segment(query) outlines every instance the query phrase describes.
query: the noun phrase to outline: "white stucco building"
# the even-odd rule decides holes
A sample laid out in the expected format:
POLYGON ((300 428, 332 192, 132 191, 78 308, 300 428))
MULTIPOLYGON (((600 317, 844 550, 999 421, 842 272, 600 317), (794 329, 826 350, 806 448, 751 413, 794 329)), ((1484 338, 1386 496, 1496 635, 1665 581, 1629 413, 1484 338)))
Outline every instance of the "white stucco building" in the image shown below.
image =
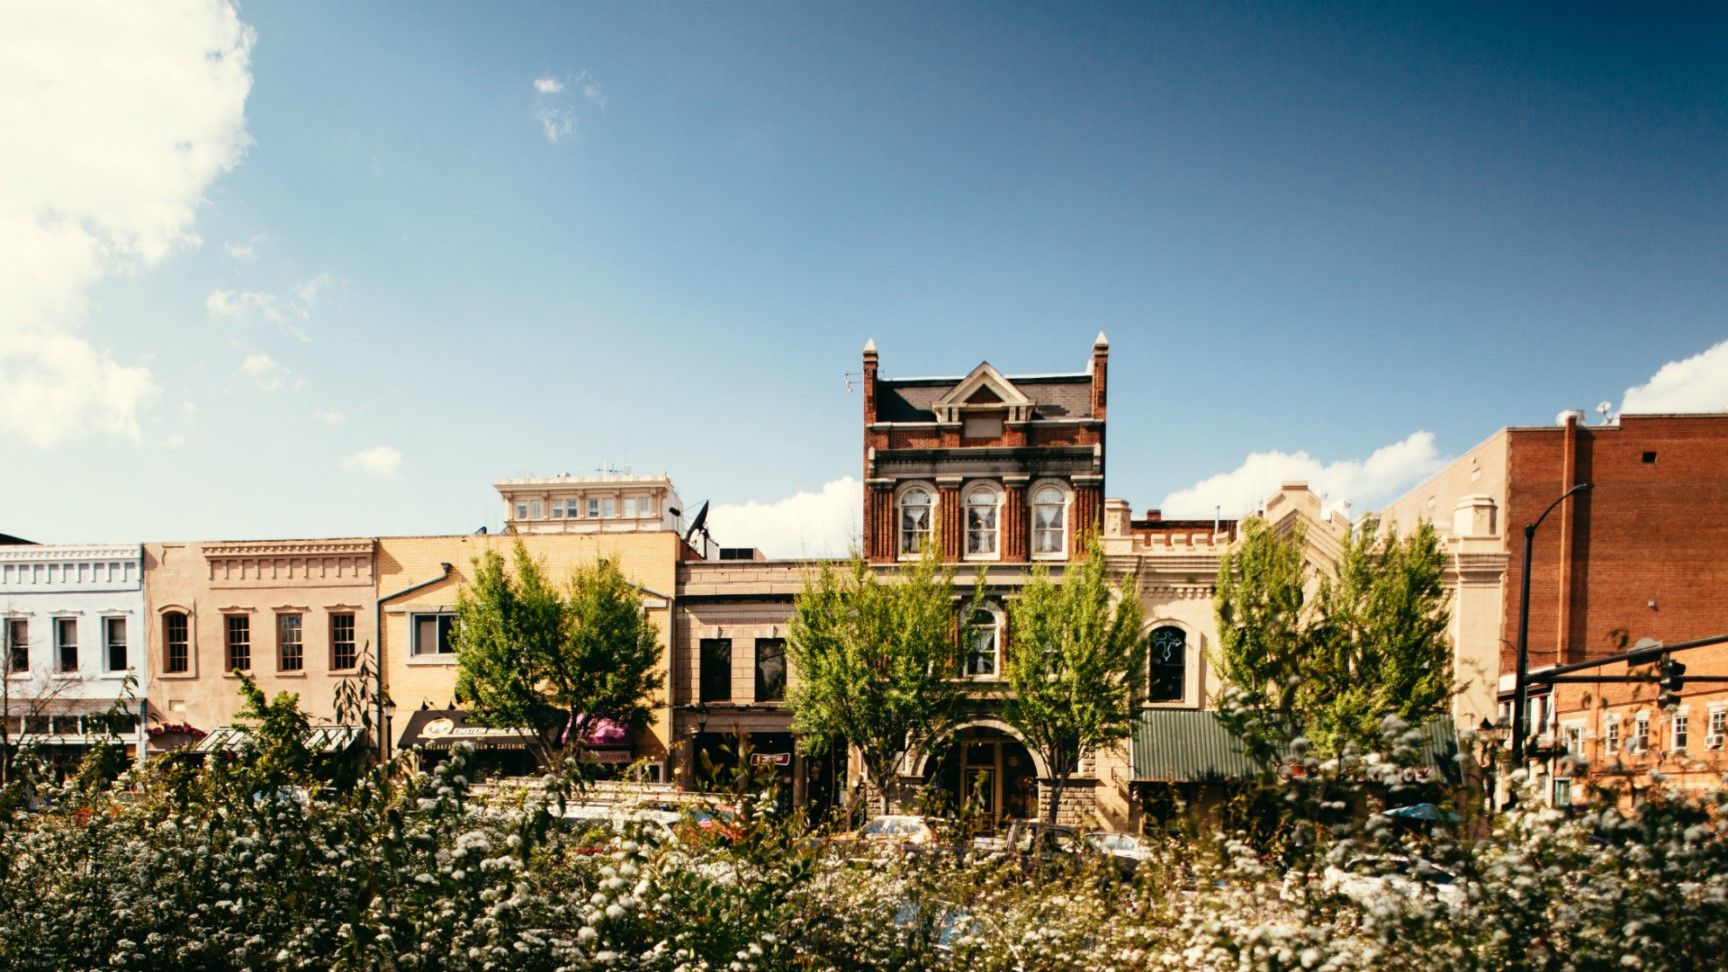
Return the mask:
POLYGON ((141 549, 140 545, 60 546, 21 544, 0 546, 0 666, 5 668, 0 705, 9 738, 39 745, 55 761, 73 762, 91 742, 111 733, 138 759, 145 752, 144 718, 148 678, 141 549))

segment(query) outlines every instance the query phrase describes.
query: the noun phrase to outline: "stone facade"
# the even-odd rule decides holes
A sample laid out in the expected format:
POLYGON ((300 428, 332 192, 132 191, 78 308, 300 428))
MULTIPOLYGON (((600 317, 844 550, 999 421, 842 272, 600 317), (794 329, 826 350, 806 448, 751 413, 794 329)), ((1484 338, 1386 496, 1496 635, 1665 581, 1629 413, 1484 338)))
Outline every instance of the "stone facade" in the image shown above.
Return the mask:
POLYGON ((0 546, 0 655, 0 715, 8 720, 8 736, 41 744, 52 757, 73 758, 91 739, 109 735, 108 724, 96 718, 114 709, 126 714, 112 729, 133 754, 141 757, 146 748, 144 716, 147 711, 150 669, 146 647, 142 557, 138 545, 60 546, 20 544, 0 546))
POLYGON ((683 530, 684 508, 669 477, 664 474, 642 475, 609 472, 591 476, 566 475, 500 479, 493 483, 504 503, 506 531, 520 533, 633 533, 683 530))

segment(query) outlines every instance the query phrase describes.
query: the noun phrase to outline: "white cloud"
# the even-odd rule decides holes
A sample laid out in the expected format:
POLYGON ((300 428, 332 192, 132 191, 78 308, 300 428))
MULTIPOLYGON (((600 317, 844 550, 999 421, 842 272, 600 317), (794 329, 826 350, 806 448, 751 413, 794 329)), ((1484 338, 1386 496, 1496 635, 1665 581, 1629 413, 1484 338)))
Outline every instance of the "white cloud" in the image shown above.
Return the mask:
POLYGON ((755 546, 772 558, 843 556, 857 540, 863 498, 861 482, 851 476, 827 482, 818 492, 801 491, 790 497, 767 503, 752 501, 739 504, 716 504, 709 513, 708 527, 717 542, 726 546, 755 546))
POLYGON ((240 367, 243 373, 253 378, 261 388, 267 391, 275 391, 283 385, 284 371, 270 355, 258 351, 247 355, 243 360, 240 367))
POLYGON ((534 90, 543 95, 552 95, 562 93, 565 89, 564 83, 556 77, 548 75, 536 79, 533 83, 534 90))
POLYGON ((403 458, 401 452, 392 446, 382 445, 360 450, 343 457, 340 461, 342 468, 377 475, 394 475, 403 458))
POLYGON ((1314 492, 1326 496, 1329 509, 1347 501, 1360 507, 1394 498, 1419 480, 1439 469, 1445 461, 1435 448, 1433 434, 1421 430, 1403 440, 1377 449, 1365 460, 1342 460, 1324 463, 1305 452, 1286 453, 1277 451, 1250 454, 1238 468, 1206 479, 1166 497, 1160 509, 1170 518, 1211 518, 1220 507, 1225 517, 1235 517, 1257 509, 1285 481, 1306 481, 1314 492))
POLYGON ((536 94, 532 114, 546 140, 554 144, 574 137, 578 129, 577 103, 572 87, 586 100, 604 112, 607 97, 586 71, 571 81, 548 74, 534 80, 531 85, 536 94))
POLYGON ((269 238, 264 234, 255 234, 243 242, 235 242, 231 241, 224 244, 225 251, 233 259, 246 261, 255 260, 258 248, 269 238))
POLYGON ((154 397, 157 386, 146 367, 122 364, 77 331, 85 322, 89 288, 105 277, 145 271, 177 248, 196 245, 195 216, 208 184, 237 164, 248 143, 244 114, 253 34, 230 4, 203 0, 142 4, 124 0, 23 0, 0 7, 0 159, 5 159, 5 178, 0 180, 0 431, 43 447, 96 433, 139 440, 139 413, 154 397))
POLYGON ((1728 409, 1728 341, 1723 341, 1692 357, 1664 365, 1645 384, 1626 389, 1620 411, 1626 413, 1716 412, 1728 409))
POLYGON ((346 420, 346 415, 339 411, 331 409, 319 409, 315 411, 316 417, 331 425, 338 425, 343 424, 346 420))
POLYGON ((534 116, 540 125, 544 136, 548 141, 554 144, 574 136, 576 129, 576 118, 574 112, 567 107, 542 105, 535 108, 534 116))
POLYGON ((269 292, 248 290, 214 290, 207 295, 205 306, 210 316, 244 322, 260 322, 273 326, 283 333, 304 343, 310 343, 311 338, 302 325, 311 320, 322 291, 334 281, 330 274, 322 273, 292 288, 292 293, 287 296, 269 292))

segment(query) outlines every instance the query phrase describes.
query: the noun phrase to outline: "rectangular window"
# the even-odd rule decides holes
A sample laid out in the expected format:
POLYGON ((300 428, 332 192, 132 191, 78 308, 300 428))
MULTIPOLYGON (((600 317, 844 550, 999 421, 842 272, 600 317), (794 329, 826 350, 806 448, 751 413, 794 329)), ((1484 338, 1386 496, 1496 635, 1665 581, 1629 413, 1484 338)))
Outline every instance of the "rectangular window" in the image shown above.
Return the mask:
POLYGON ((1643 753, 1648 750, 1649 736, 1649 723, 1647 715, 1639 715, 1635 721, 1633 733, 1631 740, 1632 751, 1636 753, 1643 753))
POLYGON ((111 617, 103 619, 106 668, 108 672, 125 672, 129 667, 126 618, 111 617))
POLYGON ((56 618, 55 623, 58 671, 62 673, 76 673, 79 669, 77 623, 76 619, 68 618, 56 618))
POLYGON ((21 673, 29 671, 28 636, 28 619, 15 618, 6 620, 7 649, 9 654, 8 671, 15 673, 21 673))
POLYGON ((972 615, 967 626, 967 647, 966 676, 978 678, 996 678, 998 670, 999 631, 995 616, 987 611, 980 611, 972 615))
POLYGON ((526 501, 517 501, 515 504, 515 518, 520 520, 528 518, 528 506, 526 501))
POLYGON ((615 502, 613 498, 605 498, 601 500, 601 511, 600 515, 604 518, 613 518, 615 515, 615 502))
POLYGON ((625 518, 635 518, 637 515, 637 499, 632 497, 622 499, 622 516, 625 518))
POLYGON ((639 500, 639 516, 645 518, 654 516, 653 507, 653 503, 651 499, 644 497, 639 500))
POLYGON ((590 518, 597 518, 599 515, 600 505, 598 499, 591 498, 587 502, 587 516, 590 518))
POLYGON ((700 702, 731 701, 731 643, 730 639, 712 638, 699 641, 700 665, 700 702))
POLYGON ((279 670, 288 672, 304 670, 303 619, 301 614, 278 614, 278 628, 279 670))
POLYGON ((1571 781, 1567 779, 1554 779, 1553 784, 1553 806, 1560 808, 1570 807, 1571 803, 1571 781))
POLYGON ((1712 707, 1709 712, 1708 734, 1706 741, 1706 747, 1713 750, 1722 749, 1728 733, 1728 708, 1722 707, 1712 707))
POLYGON ((413 624, 414 636, 412 650, 413 654, 419 656, 437 656, 454 654, 453 644, 451 636, 455 619, 453 614, 442 613, 438 614, 418 614, 413 616, 413 624))
POLYGON ((1605 756, 1610 758, 1616 755, 1620 748, 1620 725, 1618 719, 1612 719, 1606 723, 1604 736, 1605 744, 1605 756))
POLYGON ((1564 734, 1564 743, 1566 751, 1569 755, 1580 757, 1584 756, 1583 747, 1583 726, 1573 725, 1565 727, 1564 734))
POLYGON ((330 665, 332 670, 339 671, 354 669, 357 665, 357 656, 355 630, 355 614, 344 612, 330 614, 330 665))
POLYGON ((249 671, 251 667, 250 636, 250 618, 245 615, 226 615, 225 620, 225 671, 249 671))
POLYGON ((784 702, 786 685, 785 639, 777 638, 757 638, 755 644, 755 702, 784 702))
POLYGON ((164 661, 165 669, 168 673, 185 673, 189 671, 189 631, 188 616, 181 612, 168 612, 163 618, 165 653, 164 661))
POLYGON ((564 501, 560 499, 551 500, 550 511, 551 518, 556 519, 560 519, 564 518, 564 501))
POLYGON ((1673 717, 1673 738, 1672 750, 1676 752, 1684 752, 1688 749, 1689 735, 1689 713, 1680 712, 1673 717))
POLYGON ((528 518, 533 519, 541 519, 543 510, 542 500, 536 499, 528 502, 528 518))

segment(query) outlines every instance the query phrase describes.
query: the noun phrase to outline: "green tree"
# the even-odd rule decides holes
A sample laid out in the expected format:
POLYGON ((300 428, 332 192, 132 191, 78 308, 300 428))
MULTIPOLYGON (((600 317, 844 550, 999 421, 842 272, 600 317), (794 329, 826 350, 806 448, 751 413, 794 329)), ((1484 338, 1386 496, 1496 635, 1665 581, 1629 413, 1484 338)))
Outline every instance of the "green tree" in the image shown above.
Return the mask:
POLYGON ((1069 564, 1060 580, 1053 580, 1044 566, 1040 564, 1018 598, 1008 604, 1010 625, 1003 673, 1010 691, 1005 701, 1004 718, 1045 762, 1053 783, 1044 815, 1045 821, 1055 823, 1061 793, 1076 770, 1082 752, 1096 752, 1126 737, 1133 719, 1133 678, 1143 657, 1142 610, 1130 577, 1115 591, 1108 580, 1106 558, 1094 538, 1084 558, 1069 564))
POLYGON ((791 676, 787 702, 806 751, 821 751, 848 742, 859 752, 871 785, 891 809, 901 804, 895 784, 897 768, 908 752, 924 750, 946 729, 961 693, 955 676, 961 655, 954 636, 954 588, 951 572, 940 567, 933 551, 891 578, 882 580, 856 551, 847 565, 824 564, 805 578, 803 590, 796 596, 786 649, 791 676))
POLYGON ((608 558, 574 571, 565 590, 560 592, 518 539, 508 571, 501 555, 488 550, 475 560, 475 578, 459 592, 454 640, 458 663, 457 693, 472 705, 475 718, 483 724, 527 729, 530 745, 544 765, 551 766, 564 746, 581 739, 602 719, 637 728, 648 718, 648 702, 661 685, 659 641, 643 606, 640 592, 608 558))
POLYGON ((1376 746, 1387 714, 1418 726, 1445 712, 1454 691, 1443 578, 1444 560, 1432 525, 1424 523, 1409 538, 1384 530, 1370 516, 1349 533, 1332 574, 1314 579, 1304 558, 1305 538, 1300 530, 1280 538, 1260 519, 1246 521, 1242 543, 1221 563, 1215 603, 1221 649, 1216 663, 1228 686, 1220 717, 1243 740, 1250 756, 1265 764, 1277 759, 1295 735, 1306 735, 1323 754, 1376 746))

